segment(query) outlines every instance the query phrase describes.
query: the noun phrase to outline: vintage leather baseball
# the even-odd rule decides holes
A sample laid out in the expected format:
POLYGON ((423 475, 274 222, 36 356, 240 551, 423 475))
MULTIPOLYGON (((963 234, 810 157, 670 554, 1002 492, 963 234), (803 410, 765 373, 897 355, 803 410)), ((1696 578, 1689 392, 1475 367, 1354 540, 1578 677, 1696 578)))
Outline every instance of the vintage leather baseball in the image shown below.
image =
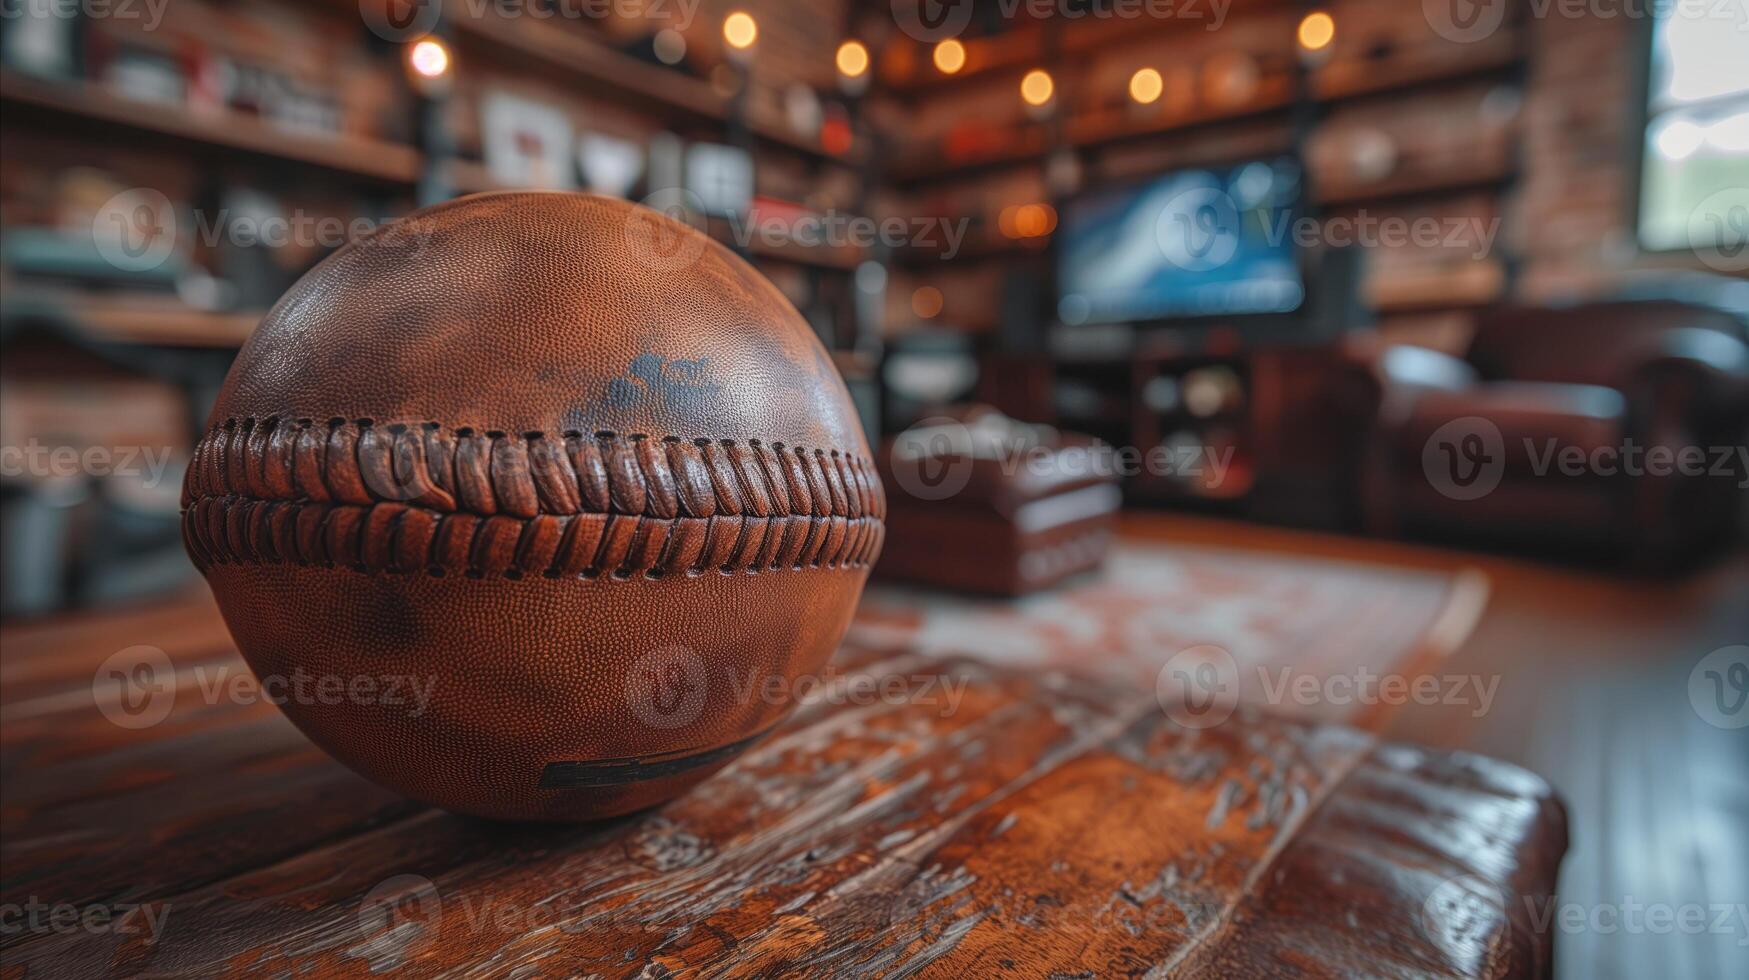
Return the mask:
POLYGON ((840 641, 882 539, 884 500, 853 405, 823 346, 785 298, 746 263, 695 229, 618 200, 575 194, 510 192, 474 196, 431 208, 348 245, 307 274, 268 314, 231 367, 184 485, 184 537, 248 663, 307 736, 364 775, 416 798, 461 812, 509 819, 589 819, 631 811, 668 799, 722 766, 786 715, 794 678, 818 671, 840 641))

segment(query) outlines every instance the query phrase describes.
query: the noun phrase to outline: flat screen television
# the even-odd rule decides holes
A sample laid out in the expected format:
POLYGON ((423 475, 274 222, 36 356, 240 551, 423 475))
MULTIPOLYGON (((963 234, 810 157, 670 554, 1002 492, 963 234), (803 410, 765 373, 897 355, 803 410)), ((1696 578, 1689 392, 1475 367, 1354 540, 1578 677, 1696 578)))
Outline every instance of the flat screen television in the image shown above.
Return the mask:
POLYGON ((1302 186, 1300 163, 1291 158, 1249 161, 1224 167, 1177 170, 1137 184, 1091 192, 1068 205, 1058 239, 1058 316, 1065 325, 1124 322, 1135 323, 1292 313, 1305 301, 1305 285, 1294 237, 1302 186))

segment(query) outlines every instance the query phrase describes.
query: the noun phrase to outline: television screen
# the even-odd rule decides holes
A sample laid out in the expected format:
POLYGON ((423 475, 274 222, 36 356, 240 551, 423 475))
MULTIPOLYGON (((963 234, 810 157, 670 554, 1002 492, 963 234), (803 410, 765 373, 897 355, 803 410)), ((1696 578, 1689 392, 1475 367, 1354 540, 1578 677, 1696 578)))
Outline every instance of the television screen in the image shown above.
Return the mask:
POLYGON ((1302 174, 1296 160, 1253 161, 1226 168, 1175 171, 1138 185, 1091 193, 1068 207, 1059 240, 1059 316, 1065 324, 1095 323, 1292 312, 1300 307, 1305 292, 1293 239, 1302 174))

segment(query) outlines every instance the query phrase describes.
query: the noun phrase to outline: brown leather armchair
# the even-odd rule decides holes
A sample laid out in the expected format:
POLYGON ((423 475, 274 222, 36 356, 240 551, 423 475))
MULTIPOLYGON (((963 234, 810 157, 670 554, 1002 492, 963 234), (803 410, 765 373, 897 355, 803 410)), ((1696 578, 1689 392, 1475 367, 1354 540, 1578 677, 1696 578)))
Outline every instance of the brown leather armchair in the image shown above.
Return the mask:
POLYGON ((1506 307, 1482 313, 1463 359, 1413 347, 1386 350, 1374 362, 1381 402, 1363 479, 1367 525, 1379 533, 1430 534, 1490 545, 1575 548, 1590 555, 1609 554, 1649 567, 1667 567, 1703 556, 1731 540, 1749 478, 1749 305, 1740 298, 1749 284, 1730 282, 1700 294, 1631 297, 1559 307, 1506 307))

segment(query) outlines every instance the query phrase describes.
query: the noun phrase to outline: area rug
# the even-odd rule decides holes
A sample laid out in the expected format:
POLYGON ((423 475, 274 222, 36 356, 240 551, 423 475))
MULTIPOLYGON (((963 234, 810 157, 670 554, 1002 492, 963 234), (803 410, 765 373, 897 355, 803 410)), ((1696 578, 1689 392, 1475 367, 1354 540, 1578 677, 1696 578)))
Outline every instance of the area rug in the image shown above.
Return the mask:
POLYGON ((1240 702, 1266 705, 1291 715, 1376 728, 1396 708, 1428 698, 1466 697, 1481 702, 1487 678, 1442 678, 1439 663, 1468 636, 1487 600, 1487 579, 1479 570, 1431 571, 1193 545, 1168 545, 1121 543, 1103 568, 1050 591, 1012 601, 976 598, 880 583, 870 585, 847 639, 846 647, 905 648, 930 657, 968 656, 987 661, 1080 672, 1153 687, 1188 667, 1193 688, 1204 662, 1218 666, 1218 685, 1235 684, 1240 702))

